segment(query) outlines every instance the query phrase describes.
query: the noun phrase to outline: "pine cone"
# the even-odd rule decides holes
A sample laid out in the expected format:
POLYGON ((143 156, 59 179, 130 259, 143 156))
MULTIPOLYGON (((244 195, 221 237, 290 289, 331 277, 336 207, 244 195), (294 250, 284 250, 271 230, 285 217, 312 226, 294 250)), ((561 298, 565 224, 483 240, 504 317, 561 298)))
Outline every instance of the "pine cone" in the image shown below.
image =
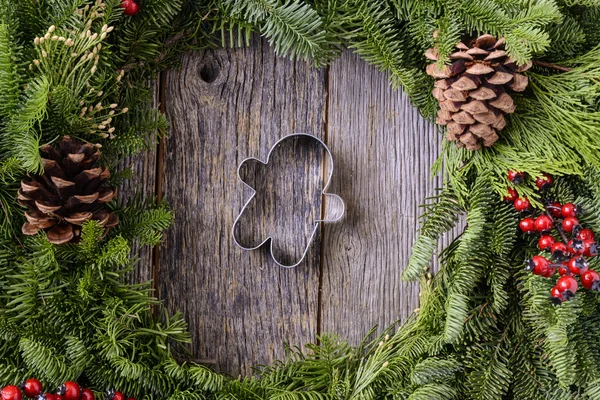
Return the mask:
POLYGON ((91 220, 96 220, 108 230, 118 224, 117 216, 104 209, 104 205, 114 199, 117 192, 116 188, 106 185, 106 181, 111 175, 106 167, 94 167, 101 155, 98 146, 65 136, 60 139, 57 149, 47 144, 40 149, 48 158, 42 158, 45 174, 30 177, 22 181, 18 194, 18 202, 29 209, 24 213, 27 220, 23 225, 22 232, 26 235, 35 235, 41 230, 47 231, 48 240, 55 244, 60 244, 77 241, 80 236, 82 223, 91 220))
MULTIPOLYGON (((434 86, 433 94, 440 104, 440 108, 436 122, 441 125, 447 125, 448 140, 456 141, 457 146, 473 150, 479 150, 482 144, 488 147, 492 146, 498 138, 498 132, 506 126, 504 115, 515 112, 515 106, 512 97, 507 93, 508 89, 518 92, 524 91, 528 84, 528 78, 520 73, 530 68, 532 63, 519 66, 506 54, 504 38, 497 39, 491 35, 487 34, 479 37, 468 46, 461 42, 456 45, 457 51, 450 55, 451 63, 440 68, 435 64, 429 64, 425 72, 437 79, 434 86)), ((438 61, 437 50, 433 48, 428 50, 425 55, 431 60, 438 61)))

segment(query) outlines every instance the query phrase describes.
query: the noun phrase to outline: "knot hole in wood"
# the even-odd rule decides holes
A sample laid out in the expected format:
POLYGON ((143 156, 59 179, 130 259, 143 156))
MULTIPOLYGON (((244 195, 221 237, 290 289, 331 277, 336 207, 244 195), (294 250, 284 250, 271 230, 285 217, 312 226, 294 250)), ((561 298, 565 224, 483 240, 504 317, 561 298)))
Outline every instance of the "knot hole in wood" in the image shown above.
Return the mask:
POLYGON ((213 52, 207 52, 200 62, 199 69, 199 75, 202 80, 203 81, 210 84, 214 83, 220 75, 222 68, 220 60, 215 56, 213 52))

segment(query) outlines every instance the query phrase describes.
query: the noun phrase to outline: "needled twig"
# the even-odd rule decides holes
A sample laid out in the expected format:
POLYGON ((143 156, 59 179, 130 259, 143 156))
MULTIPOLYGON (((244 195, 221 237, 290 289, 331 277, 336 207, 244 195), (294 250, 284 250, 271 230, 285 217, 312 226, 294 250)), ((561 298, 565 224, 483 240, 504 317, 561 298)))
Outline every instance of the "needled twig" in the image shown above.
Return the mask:
POLYGON ((532 60, 533 65, 540 66, 538 67, 543 67, 565 72, 569 72, 573 69, 569 67, 562 66, 548 62, 537 60, 532 60))

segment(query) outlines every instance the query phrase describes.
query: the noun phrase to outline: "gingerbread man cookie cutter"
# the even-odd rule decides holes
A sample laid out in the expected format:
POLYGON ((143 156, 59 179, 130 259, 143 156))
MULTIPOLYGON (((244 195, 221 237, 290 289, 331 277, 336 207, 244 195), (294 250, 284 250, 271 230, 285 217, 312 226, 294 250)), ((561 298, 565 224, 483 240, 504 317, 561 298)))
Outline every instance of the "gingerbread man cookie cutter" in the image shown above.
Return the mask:
POLYGON ((271 147, 265 162, 253 157, 246 158, 240 164, 237 171, 238 179, 247 187, 251 189, 252 193, 235 220, 232 229, 233 242, 242 249, 249 251, 256 250, 268 243, 271 257, 277 265, 286 268, 296 267, 304 261, 316 236, 321 223, 332 223, 340 220, 345 214, 345 205, 340 196, 327 192, 333 173, 333 157, 330 149, 322 140, 312 135, 303 133, 294 133, 282 138, 271 147), (295 212, 294 219, 286 220, 287 224, 277 220, 274 216, 286 211, 295 212), (295 243, 286 249, 285 238, 278 237, 295 238, 304 242, 304 246, 295 243), (281 176, 269 187, 269 179, 262 175, 268 174, 281 176), (292 155, 277 155, 287 146, 293 150, 292 155), (300 153, 308 163, 304 165, 293 160, 300 153), (286 179, 286 175, 291 168, 295 180, 286 179), (268 197, 268 201, 257 202, 258 195, 268 197), (260 215, 262 221, 251 220, 254 215, 260 215), (322 160, 317 171, 314 160, 322 160), (298 193, 298 189, 307 189, 309 193, 298 193), (301 231, 301 234, 290 234, 290 230, 301 231), (246 232, 242 229, 244 224, 250 226, 246 232), (317 191, 310 185, 319 185, 317 191), (269 208, 265 210, 260 208, 260 204, 269 208), (300 222, 303 218, 307 219, 304 224, 300 222), (323 215, 332 212, 330 217, 323 215), (297 229, 299 224, 304 229, 297 229), (294 247, 295 253, 289 248, 294 247), (312 170, 308 167, 312 163, 312 170), (267 185, 267 189, 260 186, 267 185))

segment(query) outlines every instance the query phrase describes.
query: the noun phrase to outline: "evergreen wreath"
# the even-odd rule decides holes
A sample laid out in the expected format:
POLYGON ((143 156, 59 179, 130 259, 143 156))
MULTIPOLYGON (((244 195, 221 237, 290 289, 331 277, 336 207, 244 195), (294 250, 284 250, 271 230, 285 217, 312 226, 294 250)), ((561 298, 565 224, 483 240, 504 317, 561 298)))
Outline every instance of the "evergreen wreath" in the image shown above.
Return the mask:
MULTIPOLYGON (((139 0, 0 0, 0 365, 0 385, 16 385, 35 375, 51 389, 73 379, 100 392, 114 387, 141 399, 600 399, 600 294, 585 290, 558 306, 547 300, 554 282, 540 275, 551 267, 538 258, 537 240, 518 231, 519 213, 502 197, 542 210, 547 199, 580 205, 587 211, 578 218, 589 229, 600 231, 600 1, 591 0, 139 0), (352 347, 334 335, 324 335, 304 353, 290 349, 288 359, 257 369, 257 378, 233 379, 194 363, 178 364, 172 353, 181 344, 191 341, 181 315, 168 315, 150 292, 149 283, 127 284, 124 277, 136 266, 129 254, 133 242, 154 246, 173 219, 168 206, 131 199, 123 205, 105 196, 132 173, 117 168, 120 160, 151 145, 168 131, 164 116, 152 108, 149 82, 156 73, 176 64, 182 50, 243 44, 254 30, 267 38, 280 56, 310 60, 317 67, 327 65, 348 47, 389 76, 392 85, 403 90, 426 118, 450 124, 463 105, 446 103, 448 113, 439 113, 440 89, 447 90, 466 67, 455 61, 472 59, 454 53, 473 49, 470 41, 486 34, 503 41, 502 63, 481 71, 524 74, 529 83, 522 92, 509 92, 515 108, 501 125, 496 106, 485 105, 498 140, 483 136, 484 148, 474 151, 453 144, 457 135, 466 148, 481 147, 465 128, 450 126, 433 173, 444 175, 444 188, 425 206, 419 236, 403 276, 410 280, 421 279, 421 308, 397 331, 388 330, 373 340, 370 334, 361 346, 352 347), (441 235, 453 227, 461 214, 466 216, 467 228, 441 254, 441 269, 432 281, 423 276, 441 235), (539 191, 534 180, 546 172, 556 180, 549 190, 539 191), (523 172, 522 183, 516 186, 506 176, 508 170, 523 172), (43 218, 43 212, 65 210, 57 219, 43 218), (534 273, 524 270, 524 259, 532 259, 534 273), (67 136, 82 142, 62 144, 67 136), (531 61, 531 70, 516 70, 531 61)), ((499 97, 503 79, 488 76, 469 91, 497 81, 492 90, 499 97)), ((482 113, 471 107, 459 122, 466 122, 482 113)), ((489 135, 488 127, 469 131, 489 135)), ((590 258, 590 268, 598 268, 598 259, 590 258)), ((583 285, 594 289, 594 276, 583 285)), ((477 62, 488 62, 477 53, 477 62)))

